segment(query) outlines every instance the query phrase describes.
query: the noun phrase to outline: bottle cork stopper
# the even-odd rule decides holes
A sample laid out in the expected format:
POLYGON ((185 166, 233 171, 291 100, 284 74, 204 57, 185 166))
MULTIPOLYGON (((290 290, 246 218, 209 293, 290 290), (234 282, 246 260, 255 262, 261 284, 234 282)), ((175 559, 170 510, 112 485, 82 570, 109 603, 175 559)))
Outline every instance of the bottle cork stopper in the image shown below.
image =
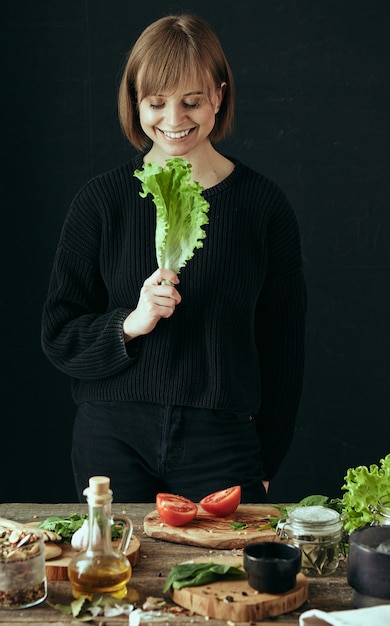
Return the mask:
POLYGON ((93 500, 97 504, 106 502, 112 499, 112 490, 108 487, 110 487, 110 479, 105 476, 94 476, 89 479, 89 487, 84 489, 83 494, 86 495, 89 500, 93 500))

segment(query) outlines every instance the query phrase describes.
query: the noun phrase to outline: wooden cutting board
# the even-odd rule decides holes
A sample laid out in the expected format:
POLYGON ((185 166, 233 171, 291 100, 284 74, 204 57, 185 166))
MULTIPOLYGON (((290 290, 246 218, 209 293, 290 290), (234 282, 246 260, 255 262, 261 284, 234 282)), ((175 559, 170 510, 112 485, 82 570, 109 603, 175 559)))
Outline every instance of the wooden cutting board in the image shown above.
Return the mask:
POLYGON ((147 535, 154 538, 177 543, 219 549, 239 549, 250 543, 261 541, 272 541, 277 540, 275 531, 269 527, 268 523, 263 521, 268 517, 281 517, 279 509, 265 504, 257 505, 240 505, 234 513, 226 517, 217 517, 206 512, 199 506, 197 517, 185 526, 177 527, 171 526, 162 522, 156 510, 147 515, 144 519, 144 530, 147 535), (249 526, 242 530, 233 530, 231 526, 232 522, 240 522, 245 523, 249 526))
MULTIPOLYGON (((68 580, 68 575, 67 571, 68 565, 71 559, 77 552, 68 544, 51 544, 48 541, 47 546, 46 575, 48 580, 68 580), (53 545, 57 547, 60 546, 62 549, 62 554, 55 558, 50 558, 50 550, 53 545)), ((140 551, 140 541, 136 536, 132 535, 126 555, 133 568, 138 563, 140 551)))
MULTIPOLYGON (((271 594, 261 593, 251 588, 246 579, 230 581, 219 581, 206 585, 195 587, 187 587, 177 590, 171 590, 172 600, 177 604, 195 613, 212 618, 237 622, 257 622, 268 617, 273 617, 293 611, 302 605, 308 598, 308 579, 300 572, 297 576, 295 589, 282 594, 271 594)), ((194 559, 194 561, 201 562, 211 561, 233 565, 242 564, 242 557, 211 557, 194 559)))

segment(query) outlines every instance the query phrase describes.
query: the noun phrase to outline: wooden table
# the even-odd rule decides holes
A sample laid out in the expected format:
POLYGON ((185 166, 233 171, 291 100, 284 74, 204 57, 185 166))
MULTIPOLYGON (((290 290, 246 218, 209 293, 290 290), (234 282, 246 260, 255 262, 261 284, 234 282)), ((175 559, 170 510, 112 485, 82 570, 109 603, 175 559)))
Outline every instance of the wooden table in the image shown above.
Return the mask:
MULTIPOLYGON (((177 563, 196 557, 211 556, 208 549, 176 544, 149 538, 143 531, 144 516, 155 508, 154 504, 114 504, 112 508, 113 513, 125 513, 133 520, 134 532, 141 542, 140 560, 133 570, 133 575, 129 585, 137 591, 140 597, 141 604, 147 596, 162 597, 165 578, 171 567, 177 563)), ((306 610, 316 608, 327 611, 352 609, 352 590, 346 581, 346 563, 342 562, 335 574, 329 577, 309 579, 309 600, 297 611, 258 622, 265 626, 290 626, 299 624, 299 615, 306 610)), ((70 504, 2 503, 0 507, 0 516, 22 522, 41 521, 52 515, 68 516, 73 513, 87 513, 87 504, 70 504)), ((32 608, 20 610, 0 610, 0 624, 7 624, 15 626, 22 626, 28 623, 44 626, 58 626, 62 624, 79 624, 79 622, 50 607, 46 601, 32 608)), ((70 583, 65 581, 48 581, 48 599, 51 603, 69 604, 72 600, 70 583)), ((167 612, 165 625, 174 626, 194 624, 205 624, 205 616, 176 616, 167 612)), ((122 626, 129 623, 128 616, 122 615, 114 618, 97 617, 92 623, 101 626, 122 626)), ((206 623, 210 626, 226 626, 227 622, 210 618, 206 623)), ((216 555, 227 552, 215 550, 216 555)))

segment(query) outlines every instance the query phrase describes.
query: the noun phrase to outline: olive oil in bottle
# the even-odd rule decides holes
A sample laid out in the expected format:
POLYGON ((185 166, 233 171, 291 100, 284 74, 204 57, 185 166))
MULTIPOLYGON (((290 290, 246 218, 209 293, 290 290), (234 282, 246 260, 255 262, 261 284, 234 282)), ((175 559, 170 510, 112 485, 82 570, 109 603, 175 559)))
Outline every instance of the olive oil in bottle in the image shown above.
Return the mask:
POLYGON ((88 544, 86 550, 81 551, 72 558, 68 566, 68 576, 72 586, 72 593, 75 598, 85 595, 90 598, 95 594, 108 594, 117 598, 124 598, 127 593, 127 584, 131 577, 132 571, 130 563, 125 554, 131 538, 132 524, 127 516, 119 515, 111 516, 112 491, 109 487, 110 481, 108 477, 102 476, 90 477, 89 486, 83 493, 87 496, 88 508, 88 544), (111 528, 113 520, 122 522, 124 530, 120 546, 116 550, 112 544, 111 528))

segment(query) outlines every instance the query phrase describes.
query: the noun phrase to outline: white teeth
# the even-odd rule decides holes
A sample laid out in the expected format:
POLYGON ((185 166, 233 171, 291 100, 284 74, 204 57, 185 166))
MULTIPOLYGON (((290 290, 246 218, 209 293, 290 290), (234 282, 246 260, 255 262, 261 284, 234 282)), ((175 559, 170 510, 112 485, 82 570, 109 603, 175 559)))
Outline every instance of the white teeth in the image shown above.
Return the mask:
POLYGON ((176 132, 162 131, 167 137, 174 139, 178 139, 186 136, 189 134, 190 130, 187 130, 185 131, 176 132))

